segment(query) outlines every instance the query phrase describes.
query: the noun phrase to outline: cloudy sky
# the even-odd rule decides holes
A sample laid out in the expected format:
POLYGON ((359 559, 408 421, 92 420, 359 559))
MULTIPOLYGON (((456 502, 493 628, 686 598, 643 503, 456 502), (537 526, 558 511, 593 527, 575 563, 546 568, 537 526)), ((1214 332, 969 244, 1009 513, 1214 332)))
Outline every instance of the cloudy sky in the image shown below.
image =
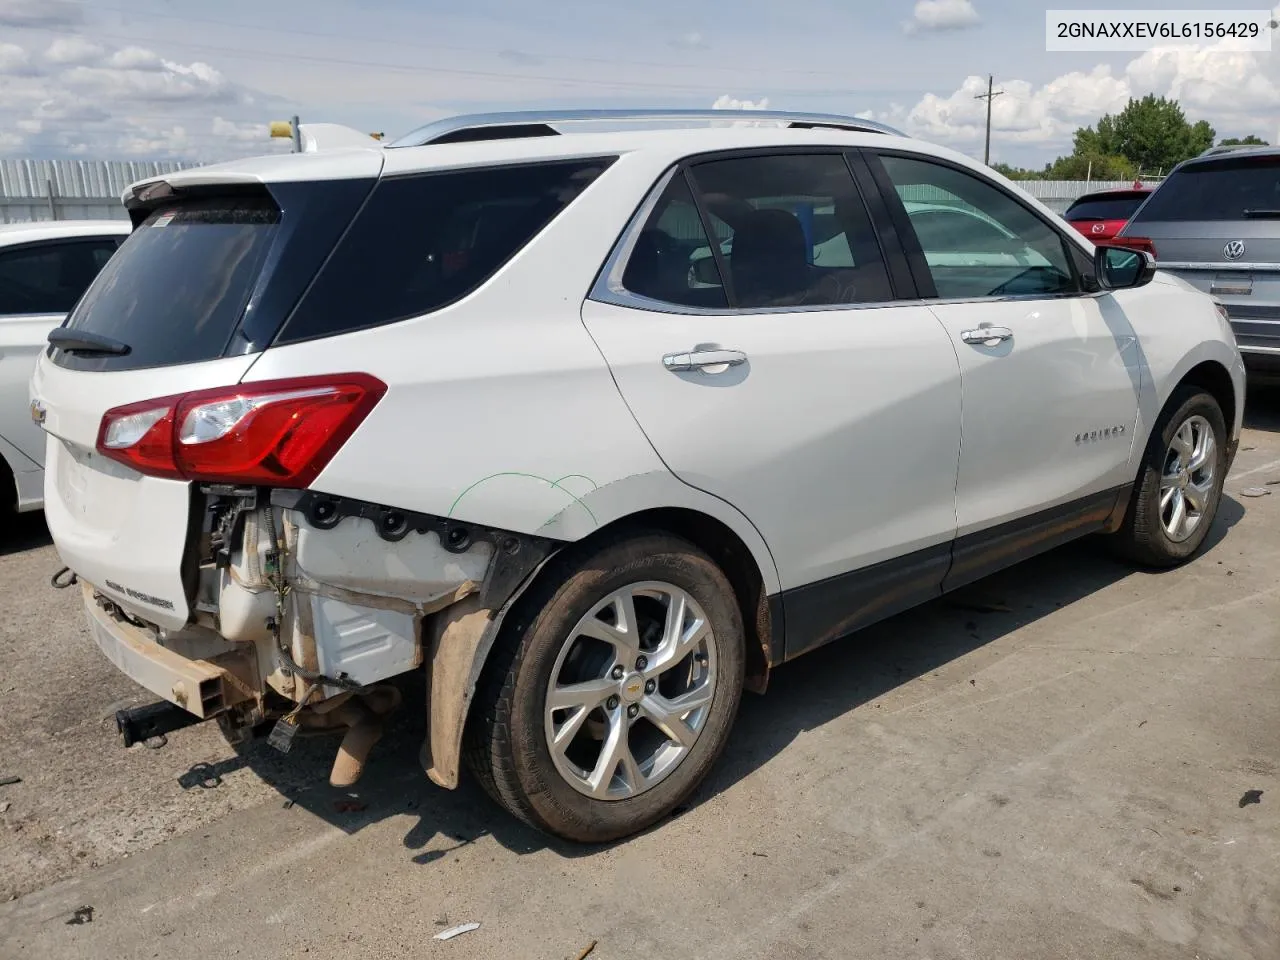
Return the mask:
MULTIPOLYGON (((442 115, 498 109, 603 106, 703 107, 734 101, 778 108, 868 115, 972 153, 981 151, 986 73, 1006 92, 994 105, 993 159, 1036 166, 1069 149, 1072 130, 1148 92, 1177 97, 1193 119, 1208 119, 1222 136, 1255 133, 1273 142, 1280 138, 1280 53, 1176 49, 1127 54, 1045 53, 1044 6, 1019 0, 787 0, 702 0, 560 0, 542 5, 514 0, 366 0, 363 9, 335 0, 112 0, 0 0, 0 156, 218 159, 286 147, 266 140, 266 122, 292 114, 395 134, 442 115)), ((1159 0, 1159 7, 1214 8, 1211 0, 1159 0)), ((1053 8, 1098 8, 1098 1, 1053 0, 1053 8)))

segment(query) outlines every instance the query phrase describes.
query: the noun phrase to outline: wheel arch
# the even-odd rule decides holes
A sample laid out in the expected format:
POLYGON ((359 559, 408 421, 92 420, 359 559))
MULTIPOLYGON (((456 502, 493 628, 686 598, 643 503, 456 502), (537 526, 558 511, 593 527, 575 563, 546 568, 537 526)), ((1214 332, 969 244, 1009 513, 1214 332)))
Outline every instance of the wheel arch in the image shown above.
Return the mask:
MULTIPOLYGON (((1216 360, 1204 360, 1194 366, 1183 375, 1174 389, 1183 385, 1193 385, 1201 388, 1213 396, 1222 409, 1225 423, 1229 432, 1233 432, 1240 401, 1236 395, 1235 386, 1228 369, 1216 360)), ((1170 402, 1166 399, 1165 406, 1170 402)))
POLYGON ((563 546, 528 575, 499 609, 484 608, 477 593, 429 617, 421 632, 428 666, 428 731, 419 759, 432 782, 449 789, 458 786, 464 730, 470 718, 475 692, 505 618, 523 597, 550 574, 549 570, 606 540, 661 531, 689 541, 719 564, 733 587, 745 629, 746 689, 763 694, 771 667, 780 661, 784 643, 782 624, 776 620, 769 601, 768 579, 744 539, 722 519, 688 507, 662 507, 635 511, 598 527, 588 535, 563 546))

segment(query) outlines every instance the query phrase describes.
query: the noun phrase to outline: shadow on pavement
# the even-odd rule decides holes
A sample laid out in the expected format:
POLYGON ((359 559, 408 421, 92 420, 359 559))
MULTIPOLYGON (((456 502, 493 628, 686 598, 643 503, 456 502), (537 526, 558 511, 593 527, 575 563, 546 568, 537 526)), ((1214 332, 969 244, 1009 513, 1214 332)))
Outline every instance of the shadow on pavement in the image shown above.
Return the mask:
POLYGON ((1246 428, 1276 432, 1280 432, 1280 385, 1269 384, 1265 385, 1251 385, 1247 392, 1245 409, 1244 424, 1246 428))
MULTIPOLYGON (((706 781, 676 815, 728 789, 785 749, 795 738, 944 665, 1130 575, 1159 576, 1160 572, 1140 573, 1113 558, 1096 538, 1068 545, 820 649, 774 671, 767 694, 746 697, 726 751, 706 781)), ((338 741, 333 737, 299 740, 287 757, 258 740, 248 745, 232 760, 187 772, 182 781, 190 789, 202 789, 202 779, 246 766, 281 793, 283 804, 295 804, 350 833, 393 815, 409 813, 418 818, 402 839, 416 862, 427 865, 488 834, 516 854, 550 848, 566 858, 592 855, 605 848, 562 843, 523 826, 491 802, 467 776, 457 791, 441 790, 425 779, 416 757, 425 732, 425 681, 420 673, 404 678, 405 702, 389 735, 374 748, 365 777, 350 791, 330 788, 326 780, 338 741)), ((1205 550, 1210 554, 1246 512, 1238 501, 1225 496, 1205 550)))
POLYGON ((36 511, 20 514, 8 511, 0 511, 0 556, 7 555, 50 545, 52 541, 44 521, 43 511, 36 511))

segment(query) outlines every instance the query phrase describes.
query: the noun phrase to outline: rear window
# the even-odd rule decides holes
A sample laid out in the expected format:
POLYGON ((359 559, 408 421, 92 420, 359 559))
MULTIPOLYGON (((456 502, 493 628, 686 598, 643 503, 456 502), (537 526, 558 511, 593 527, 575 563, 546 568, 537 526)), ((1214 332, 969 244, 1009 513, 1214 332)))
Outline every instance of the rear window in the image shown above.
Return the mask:
POLYGON ((613 157, 422 174, 379 181, 359 215, 282 331, 279 343, 295 342, 366 328, 428 313, 454 302, 474 291, 516 254, 613 162, 613 157))
POLYGON ((1280 211, 1280 156, 1228 157, 1190 164, 1175 171, 1154 193, 1135 219, 1136 222, 1167 221, 1226 221, 1246 219, 1252 216, 1278 216, 1280 211))
POLYGON ((1148 196, 1148 192, 1105 196, 1083 197, 1073 203, 1064 214, 1065 220, 1074 221, 1128 220, 1148 196))

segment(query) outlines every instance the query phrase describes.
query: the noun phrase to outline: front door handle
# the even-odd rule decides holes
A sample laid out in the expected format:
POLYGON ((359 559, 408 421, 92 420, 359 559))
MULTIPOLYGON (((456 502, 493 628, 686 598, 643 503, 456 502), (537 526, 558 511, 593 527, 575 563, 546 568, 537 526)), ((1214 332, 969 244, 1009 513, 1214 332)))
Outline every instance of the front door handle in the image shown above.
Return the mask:
POLYGON ((747 357, 742 351, 723 349, 696 349, 690 352, 666 354, 663 358, 663 363, 666 369, 673 372, 685 372, 697 370, 709 374, 718 374, 731 367, 746 363, 747 357))
POLYGON ((977 329, 965 330, 961 332, 961 338, 965 343, 989 346, 993 346, 1013 338, 1013 331, 1007 327, 982 324, 977 329))

